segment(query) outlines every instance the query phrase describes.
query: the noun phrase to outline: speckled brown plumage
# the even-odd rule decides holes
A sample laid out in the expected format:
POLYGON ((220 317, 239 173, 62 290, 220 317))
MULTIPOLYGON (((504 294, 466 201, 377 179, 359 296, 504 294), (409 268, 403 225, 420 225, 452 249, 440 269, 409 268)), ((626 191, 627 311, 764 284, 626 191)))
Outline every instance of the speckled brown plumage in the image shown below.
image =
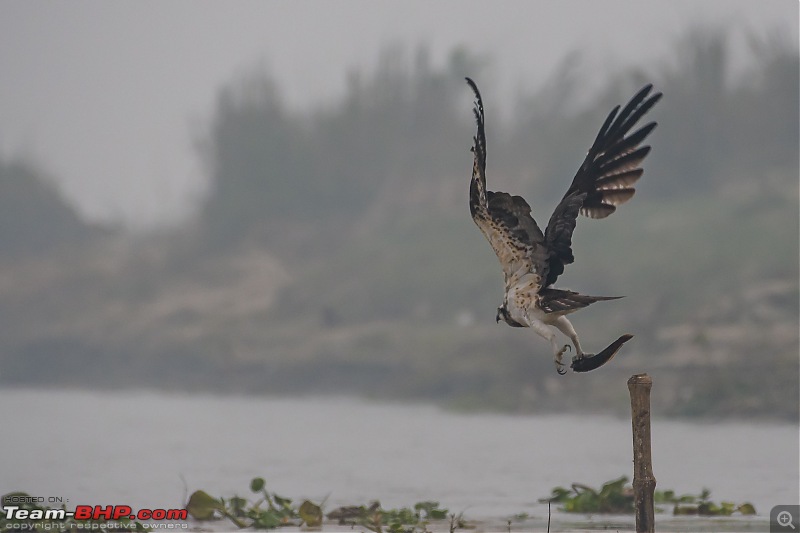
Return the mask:
MULTIPOLYGON (((620 106, 615 107, 607 117, 565 194, 553 212, 543 233, 531 215, 531 208, 523 198, 503 192, 488 191, 486 183, 486 156, 485 112, 481 94, 473 80, 466 78, 475 95, 474 113, 477 130, 472 142, 473 164, 469 201, 472 218, 491 246, 499 260, 504 275, 505 289, 503 304, 498 310, 497 319, 513 326, 528 326, 550 341, 554 350, 557 369, 562 373, 561 357, 567 347, 561 348, 556 344, 550 326, 555 327, 572 339, 579 359, 583 357, 577 335, 565 315, 598 301, 615 299, 620 297, 589 296, 551 287, 563 272, 565 265, 573 263, 572 237, 579 214, 592 218, 603 218, 614 212, 618 206, 630 200, 635 192, 634 186, 643 174, 641 164, 651 147, 641 145, 657 125, 654 121, 632 132, 632 127, 661 99, 661 93, 650 94, 653 86, 647 84, 620 110, 620 106)), ((596 368, 585 363, 578 368, 596 368)))

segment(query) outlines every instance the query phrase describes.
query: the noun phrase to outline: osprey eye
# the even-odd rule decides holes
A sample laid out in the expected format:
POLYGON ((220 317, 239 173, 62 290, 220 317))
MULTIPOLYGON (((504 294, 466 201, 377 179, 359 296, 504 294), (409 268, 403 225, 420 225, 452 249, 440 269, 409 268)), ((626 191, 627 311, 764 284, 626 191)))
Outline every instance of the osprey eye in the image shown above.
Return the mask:
POLYGON ((560 203, 556 207, 543 233, 531 215, 531 208, 523 198, 503 192, 488 191, 486 184, 486 158, 485 115, 482 97, 474 80, 466 78, 475 96, 473 112, 478 130, 473 140, 473 173, 470 185, 469 203, 473 220, 490 243, 502 266, 506 282, 504 302, 514 301, 510 312, 506 306, 497 309, 496 321, 504 320, 508 325, 533 327, 535 332, 550 342, 558 374, 567 372, 561 358, 571 345, 559 346, 555 338, 556 329, 568 337, 576 349, 572 367, 577 372, 590 371, 606 363, 632 335, 624 335, 595 356, 583 352, 576 331, 565 315, 599 301, 613 300, 621 297, 591 296, 552 287, 567 265, 573 263, 572 236, 578 215, 599 219, 607 217, 634 196, 634 186, 644 172, 641 165, 651 148, 642 144, 656 126, 654 121, 634 130, 635 125, 661 98, 661 93, 652 93, 652 84, 645 85, 621 110, 618 105, 609 114, 560 203))

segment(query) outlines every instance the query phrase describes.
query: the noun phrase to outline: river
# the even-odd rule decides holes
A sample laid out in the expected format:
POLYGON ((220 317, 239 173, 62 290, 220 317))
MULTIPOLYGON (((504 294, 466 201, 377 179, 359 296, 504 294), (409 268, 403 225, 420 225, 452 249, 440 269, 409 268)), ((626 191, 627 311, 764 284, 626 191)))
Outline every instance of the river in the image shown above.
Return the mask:
MULTIPOLYGON (((326 510, 345 504, 365 504, 376 498, 386 507, 409 506, 421 500, 439 500, 444 507, 470 518, 499 518, 524 513, 541 515, 543 507, 537 500, 550 494, 551 487, 578 482, 594 486, 633 471, 630 420, 599 416, 459 414, 424 405, 390 405, 346 398, 287 398, 184 395, 149 392, 101 392, 0 389, 3 422, 0 464, 0 492, 23 491, 43 497, 63 498, 68 506, 122 504, 137 508, 183 507, 187 490, 203 489, 214 496, 248 495, 250 478, 264 476, 269 490, 291 498, 327 499, 326 510)), ((798 426, 789 424, 738 422, 688 422, 654 418, 652 425, 653 462, 658 488, 696 494, 708 486, 715 501, 752 502, 763 517, 774 504, 798 503, 798 426)))

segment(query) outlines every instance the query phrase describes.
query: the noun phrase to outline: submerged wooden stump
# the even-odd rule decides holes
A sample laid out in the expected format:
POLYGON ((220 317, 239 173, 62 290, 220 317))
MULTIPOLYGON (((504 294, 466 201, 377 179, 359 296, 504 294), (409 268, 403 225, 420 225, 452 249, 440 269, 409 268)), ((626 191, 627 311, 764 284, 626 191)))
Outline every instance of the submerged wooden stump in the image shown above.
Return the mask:
POLYGON ((652 471, 651 450, 650 413, 650 392, 652 385, 652 379, 646 374, 638 374, 632 376, 627 382, 630 393, 631 402, 634 464, 634 475, 633 479, 634 499, 637 533, 654 533, 654 495, 656 480, 652 471))

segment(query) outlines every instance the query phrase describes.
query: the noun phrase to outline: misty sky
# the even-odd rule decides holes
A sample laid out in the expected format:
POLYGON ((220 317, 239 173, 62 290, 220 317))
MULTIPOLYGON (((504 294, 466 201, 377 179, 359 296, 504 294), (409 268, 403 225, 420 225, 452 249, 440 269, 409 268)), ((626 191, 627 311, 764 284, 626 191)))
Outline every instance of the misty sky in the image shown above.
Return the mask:
POLYGON ((205 182, 192 140, 207 125, 218 88, 238 75, 261 65, 277 79, 287 102, 296 107, 334 100, 343 93, 347 69, 372 69, 382 46, 394 43, 429 46, 436 64, 454 47, 461 44, 492 59, 493 86, 509 95, 520 89, 536 89, 569 51, 585 53, 588 84, 601 82, 603 72, 617 66, 638 65, 667 57, 675 38, 697 22, 730 27, 743 49, 747 32, 762 36, 779 31, 798 41, 798 0, 540 1, 483 2, 455 0, 391 2, 371 0, 326 2, 173 0, 169 2, 1 0, 0 9, 0 151, 5 157, 20 156, 35 162, 58 181, 63 190, 90 218, 122 221, 138 227, 177 219, 200 194, 205 182))

